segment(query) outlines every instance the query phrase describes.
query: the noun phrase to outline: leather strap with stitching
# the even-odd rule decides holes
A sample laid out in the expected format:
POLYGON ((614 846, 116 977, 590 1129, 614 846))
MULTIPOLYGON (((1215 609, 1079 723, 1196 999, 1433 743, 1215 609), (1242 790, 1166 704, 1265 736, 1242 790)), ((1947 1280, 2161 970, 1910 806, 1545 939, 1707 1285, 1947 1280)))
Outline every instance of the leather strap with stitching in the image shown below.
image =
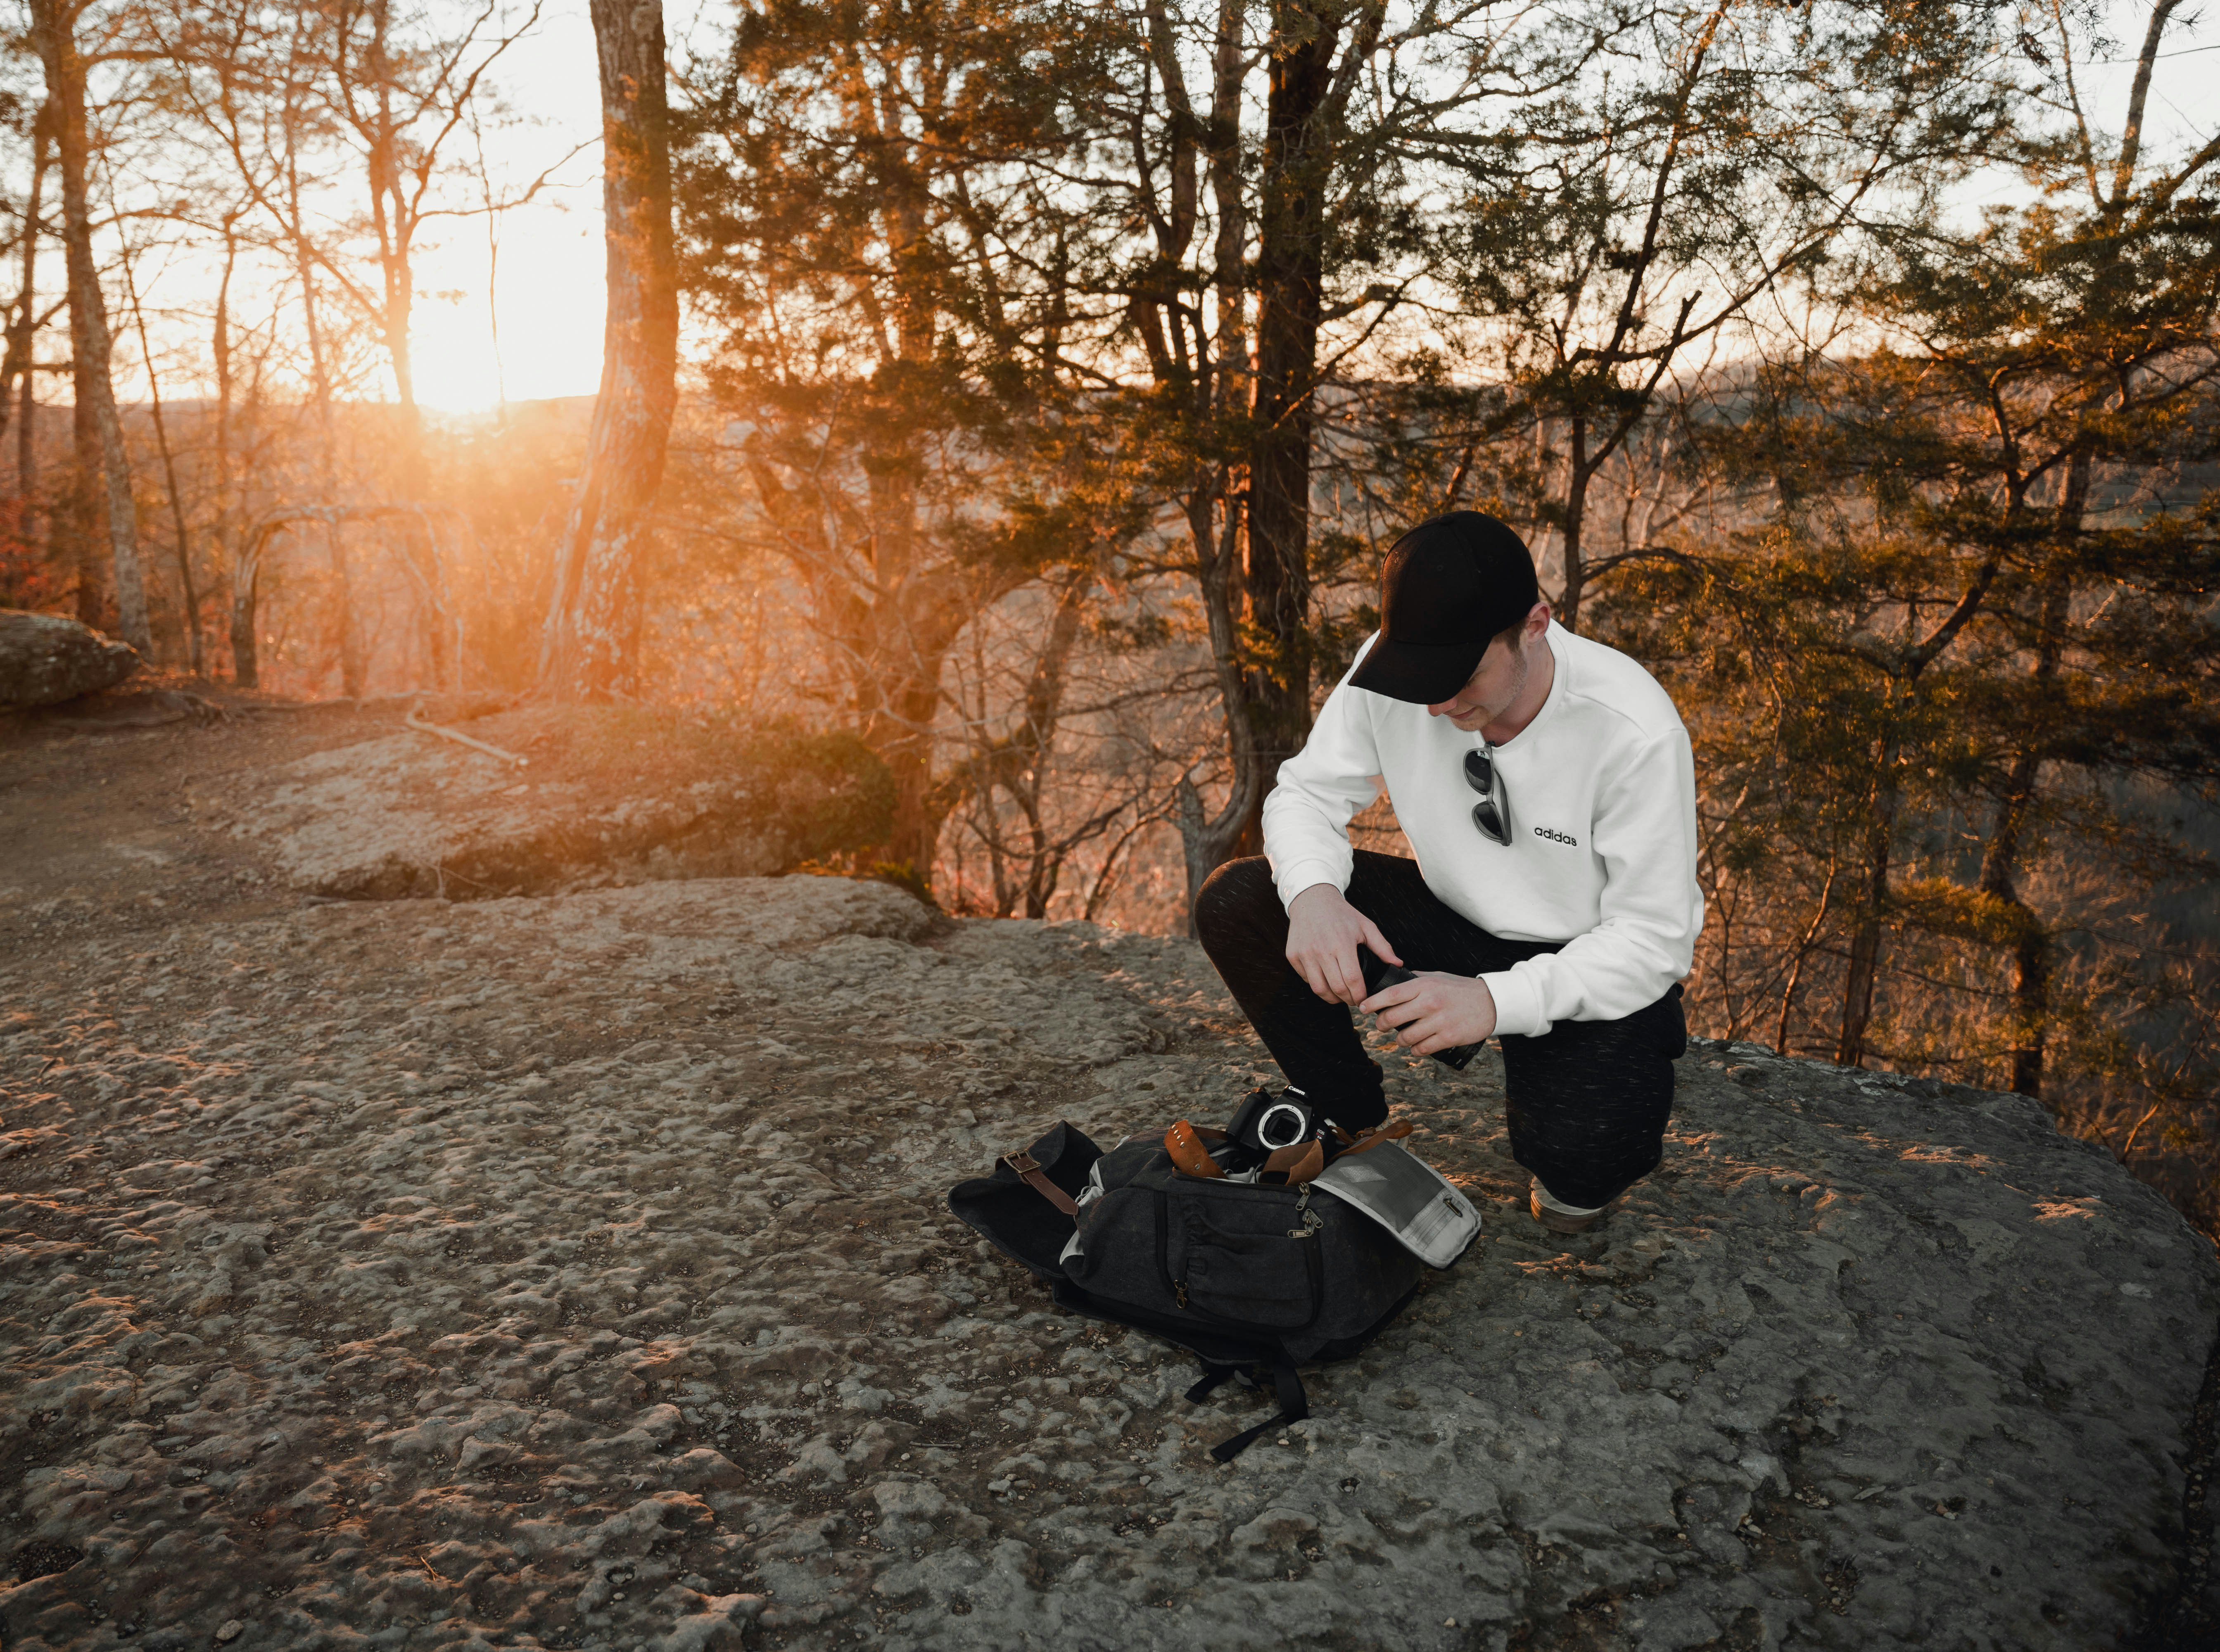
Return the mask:
POLYGON ((1074 1199, 1050 1180, 1030 1153, 1022 1150, 1002 1156, 1002 1161, 1023 1181, 1065 1215, 1076 1220, 1078 1207, 1074 1199))
POLYGON ((1223 1178, 1225 1172, 1203 1145, 1205 1137, 1224 1140, 1223 1131, 1199 1129, 1187 1120, 1181 1119, 1167 1128, 1163 1142, 1175 1167, 1184 1175, 1204 1179, 1223 1178))

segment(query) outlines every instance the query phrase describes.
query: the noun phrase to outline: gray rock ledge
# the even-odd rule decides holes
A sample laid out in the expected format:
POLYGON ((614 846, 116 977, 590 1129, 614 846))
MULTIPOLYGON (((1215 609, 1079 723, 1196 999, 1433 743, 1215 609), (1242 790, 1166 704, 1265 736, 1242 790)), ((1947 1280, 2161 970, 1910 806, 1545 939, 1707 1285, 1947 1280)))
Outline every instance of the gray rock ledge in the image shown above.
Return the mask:
POLYGON ((1060 1114, 1101 1135, 1228 1109, 1260 1057, 1194 946, 1070 925, 940 921, 885 886, 799 877, 660 883, 540 899, 322 905, 257 921, 74 938, 0 969, 0 1554, 84 1558, 0 1592, 9 1652, 112 1646, 279 1648, 1209 1649, 2112 1647, 2175 1582, 2187 1426, 2220 1310, 2212 1250, 2150 1192, 2018 1098, 1918 1087, 1713 1045, 1686 1059, 1668 1163, 1595 1233, 1558 1247, 1523 1213, 1525 1177, 1505 1156, 1494 1058, 1461 1076, 1391 1057, 1391 1090, 1425 1153, 1481 1203, 1483 1237, 1364 1358, 1313 1375, 1314 1418, 1221 1469, 1206 1448, 1260 1414, 1258 1398, 1184 1405, 1192 1366, 1156 1343, 1073 1321, 945 1214, 945 1188, 1060 1114))

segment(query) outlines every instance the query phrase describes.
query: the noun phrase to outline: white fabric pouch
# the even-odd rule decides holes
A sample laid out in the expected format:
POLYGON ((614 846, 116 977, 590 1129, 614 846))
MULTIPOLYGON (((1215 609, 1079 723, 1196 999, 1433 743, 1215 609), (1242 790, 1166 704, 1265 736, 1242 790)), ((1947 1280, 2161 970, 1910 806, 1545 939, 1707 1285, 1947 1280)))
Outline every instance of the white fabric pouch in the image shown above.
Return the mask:
POLYGON ((1331 1193, 1386 1229, 1407 1250, 1435 1269, 1447 1269, 1466 1250, 1481 1229, 1479 1213, 1463 1194, 1433 1169, 1391 1140, 1336 1159, 1311 1182, 1314 1188, 1331 1193))

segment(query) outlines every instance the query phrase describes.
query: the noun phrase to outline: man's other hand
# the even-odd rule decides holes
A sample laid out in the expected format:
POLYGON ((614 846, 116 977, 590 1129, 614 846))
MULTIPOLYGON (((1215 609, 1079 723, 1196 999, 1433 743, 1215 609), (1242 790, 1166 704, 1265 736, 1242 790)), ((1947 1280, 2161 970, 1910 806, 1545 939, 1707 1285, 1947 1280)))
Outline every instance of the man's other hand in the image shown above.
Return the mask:
POLYGON ((1414 979, 1387 987, 1363 1001, 1358 1008, 1376 1015, 1379 1025, 1397 1030, 1400 1042, 1416 1054, 1425 1055, 1478 1043, 1494 1034, 1498 1015, 1491 992, 1483 979, 1430 971, 1419 973, 1414 979))
POLYGON ((1365 984, 1356 953, 1362 944, 1388 963, 1400 965, 1401 961, 1371 920, 1347 902, 1341 892, 1331 884, 1319 883, 1303 890, 1290 903, 1287 958, 1318 996, 1329 1001, 1356 1006, 1365 997, 1365 984))

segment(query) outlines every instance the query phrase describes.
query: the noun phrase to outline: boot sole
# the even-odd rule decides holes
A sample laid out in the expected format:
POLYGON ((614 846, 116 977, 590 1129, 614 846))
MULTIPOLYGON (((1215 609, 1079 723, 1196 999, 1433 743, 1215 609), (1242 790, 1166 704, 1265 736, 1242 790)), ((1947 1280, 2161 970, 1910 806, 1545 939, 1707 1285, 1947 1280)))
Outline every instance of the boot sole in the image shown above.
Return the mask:
POLYGON ((1538 1194, 1530 1192, 1530 1210, 1537 1220, 1549 1231, 1562 1235, 1575 1235, 1589 1231, 1609 1214, 1616 1201, 1593 1214, 1582 1217, 1568 1216, 1542 1205, 1538 1194))

